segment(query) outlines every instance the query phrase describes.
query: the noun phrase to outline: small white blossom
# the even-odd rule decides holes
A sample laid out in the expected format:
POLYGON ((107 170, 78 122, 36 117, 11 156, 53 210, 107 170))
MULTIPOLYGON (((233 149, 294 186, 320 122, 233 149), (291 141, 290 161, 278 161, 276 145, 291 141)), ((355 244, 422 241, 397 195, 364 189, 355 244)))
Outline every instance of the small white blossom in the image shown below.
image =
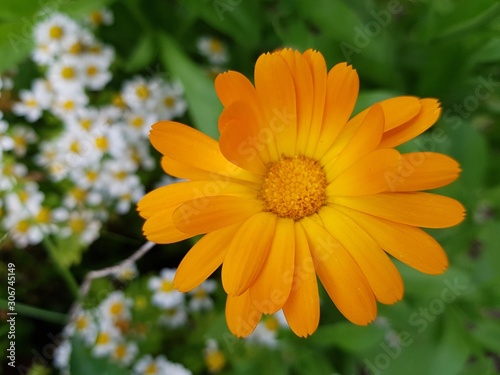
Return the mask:
POLYGON ((174 289, 174 285, 173 282, 176 270, 167 268, 160 271, 160 277, 151 277, 148 283, 148 288, 153 291, 153 295, 152 300, 153 304, 161 308, 168 309, 181 305, 184 301, 184 294, 174 289))

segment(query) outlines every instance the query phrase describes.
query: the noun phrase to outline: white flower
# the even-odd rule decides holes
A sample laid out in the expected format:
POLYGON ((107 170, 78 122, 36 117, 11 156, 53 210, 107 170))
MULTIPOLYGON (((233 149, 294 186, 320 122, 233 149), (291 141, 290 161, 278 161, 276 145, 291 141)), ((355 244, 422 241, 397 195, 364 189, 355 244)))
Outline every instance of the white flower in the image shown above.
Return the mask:
POLYGON ((124 83, 122 94, 123 99, 130 108, 137 111, 144 110, 153 110, 157 104, 157 102, 159 87, 158 82, 154 80, 147 81, 145 78, 136 76, 131 80, 124 83))
POLYGON ((8 191, 12 190, 15 185, 18 184, 19 180, 26 176, 28 172, 26 165, 18 163, 10 162, 0 164, 0 191, 8 191))
POLYGON ((88 22, 92 24, 94 26, 106 25, 110 25, 113 23, 114 19, 113 13, 108 9, 102 9, 91 12, 88 17, 88 22))
POLYGON ((53 113, 63 120, 66 120, 71 115, 73 115, 83 108, 88 104, 89 99, 83 90, 78 90, 69 92, 64 94, 57 92, 51 108, 53 113))
MULTIPOLYGON (((138 183, 136 186, 131 186, 129 191, 125 192, 118 196, 118 201, 116 207, 116 212, 119 214, 124 214, 129 212, 132 203, 136 203, 143 197, 145 192, 143 186, 138 183)), ((140 181, 137 178, 136 181, 140 181)))
POLYGON ((107 296, 105 300, 100 303, 99 308, 103 319, 109 319, 113 322, 126 321, 130 320, 131 315, 130 308, 132 304, 132 300, 126 297, 122 291, 114 291, 107 296))
POLYGON ((71 343, 68 339, 64 339, 55 350, 53 355, 54 359, 54 367, 55 367, 59 369, 64 369, 68 368, 69 364, 70 357, 72 349, 71 343))
POLYGON ((151 127, 159 118, 155 113, 148 112, 128 111, 124 116, 125 122, 127 127, 127 131, 131 140, 137 140, 138 137, 143 138, 147 138, 149 134, 151 127))
POLYGON ((20 90, 20 97, 21 101, 14 103, 13 110, 14 113, 19 116, 23 116, 30 122, 35 122, 41 117, 42 111, 49 108, 51 103, 53 94, 52 93, 50 85, 46 80, 38 79, 32 83, 32 90, 20 90))
POLYGON ((158 356, 154 359, 150 354, 143 356, 135 365, 133 369, 133 374, 136 375, 189 375, 193 373, 180 364, 170 362, 162 355, 158 356))
POLYGON ((170 308, 163 311, 159 319, 159 323, 164 326, 175 329, 176 328, 184 326, 187 322, 188 316, 187 312, 183 304, 180 304, 174 307, 170 308))
POLYGON ((74 20, 63 14, 59 13, 55 13, 49 18, 35 25, 34 30, 34 36, 37 48, 37 50, 42 49, 50 51, 46 55, 42 56, 35 53, 34 60, 41 64, 45 64, 51 62, 56 56, 70 45, 73 44, 78 34, 80 27, 74 20))
POLYGON ((113 273, 113 274, 118 280, 123 281, 129 281, 135 278, 138 274, 138 270, 136 265, 137 264, 128 262, 129 263, 127 263, 120 267, 118 271, 113 273))
POLYGON ((278 331, 281 327, 288 327, 282 309, 276 313, 272 315, 268 316, 261 322, 257 326, 253 332, 246 338, 247 342, 252 343, 258 344, 266 346, 270 348, 276 348, 279 342, 277 337, 278 331))
POLYGON ((214 339, 208 339, 206 342, 204 352, 203 350, 204 359, 208 369, 212 373, 216 373, 222 370, 226 363, 226 358, 223 352, 219 348, 217 341, 214 339))
POLYGON ((183 89, 182 85, 178 82, 174 82, 170 84, 166 83, 161 84, 158 96, 159 101, 158 102, 157 110, 159 118, 166 120, 169 120, 173 118, 182 116, 185 112, 187 108, 187 103, 183 96, 183 89))
POLYGON ((107 59, 105 55, 98 56, 94 56, 87 54, 81 59, 83 78, 83 84, 87 87, 92 90, 100 90, 111 80, 112 76, 109 70, 109 66, 111 62, 107 59))
POLYGON ((94 346, 92 350, 93 355, 97 357, 101 357, 110 355, 116 345, 122 338, 119 330, 115 327, 111 321, 106 319, 101 319, 99 326, 99 331, 96 338, 94 346))
POLYGON ((218 65, 226 63, 228 60, 228 55, 226 46, 218 39, 213 37, 208 36, 204 36, 199 38, 197 45, 199 52, 208 59, 208 61, 212 64, 218 65))
POLYGON ((111 352, 111 358, 123 365, 129 366, 133 360, 136 356, 138 352, 138 345, 134 342, 116 342, 111 352))
POLYGON ((6 121, 1 118, 3 118, 3 114, 0 110, 0 162, 2 159, 2 155, 4 150, 7 151, 12 150, 14 147, 14 140, 8 135, 6 133, 9 127, 9 125, 6 121))
POLYGON ((208 310, 213 309, 213 302, 209 295, 215 291, 217 287, 217 283, 213 280, 208 279, 199 286, 188 293, 192 296, 189 302, 189 306, 193 311, 208 310))
POLYGON ((41 209, 45 196, 43 192, 39 188, 38 184, 34 182, 28 182, 7 194, 5 198, 6 204, 8 211, 17 213, 18 214, 24 214, 34 216, 41 209))
POLYGON ((84 75, 81 58, 74 56, 65 55, 57 61, 49 66, 48 75, 48 79, 53 88, 61 95, 69 94, 82 91, 84 86, 84 75))
POLYGON ((67 193, 63 200, 64 206, 68 208, 82 207, 86 205, 94 206, 99 205, 102 201, 102 195, 95 191, 82 188, 77 185, 67 190, 67 193))
POLYGON ((86 310, 79 310, 74 316, 70 322, 65 328, 65 333, 70 336, 77 335, 82 338, 87 345, 93 344, 95 341, 97 336, 98 328, 93 317, 92 313, 86 310))
POLYGON ((3 225, 9 232, 9 234, 18 248, 24 248, 30 245, 35 245, 40 243, 43 238, 43 233, 41 229, 34 221, 32 217, 26 213, 18 213, 10 212, 10 214, 5 217, 3 225))
POLYGON ((100 229, 102 225, 100 221, 96 219, 94 211, 88 210, 73 210, 70 212, 63 208, 54 209, 54 218, 59 221, 62 228, 58 234, 63 237, 68 237, 74 235, 79 237, 80 241, 84 244, 89 244, 98 238, 100 229))
POLYGON ((167 309, 179 306, 184 303, 184 294, 174 289, 174 285, 173 282, 176 270, 167 268, 160 271, 160 277, 151 277, 148 283, 148 288, 153 291, 152 303, 158 307, 167 309))
POLYGON ((133 162, 124 160, 107 160, 103 163, 102 168, 104 186, 107 193, 113 197, 120 197, 126 194, 130 194, 136 187, 140 186, 140 182, 139 177, 135 174, 136 170, 136 166, 133 162))
POLYGON ((27 151, 28 144, 32 144, 32 143, 36 142, 37 138, 36 133, 30 128, 22 126, 13 127, 11 135, 13 142, 13 150, 16 156, 21 157, 25 155, 27 151))

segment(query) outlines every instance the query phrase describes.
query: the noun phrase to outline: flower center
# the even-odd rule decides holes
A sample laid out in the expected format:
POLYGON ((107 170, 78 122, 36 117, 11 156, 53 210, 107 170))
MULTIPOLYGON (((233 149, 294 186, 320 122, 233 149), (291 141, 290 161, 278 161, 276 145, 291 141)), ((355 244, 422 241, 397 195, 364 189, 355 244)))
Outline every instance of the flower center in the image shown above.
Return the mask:
POLYGON ((317 212, 326 203, 326 188, 327 184, 325 172, 321 166, 317 161, 301 156, 291 158, 287 156, 276 162, 271 164, 263 180, 263 183, 258 197, 265 202, 266 210, 274 213, 280 217, 288 218, 292 218, 297 221, 304 217, 308 216, 317 212))

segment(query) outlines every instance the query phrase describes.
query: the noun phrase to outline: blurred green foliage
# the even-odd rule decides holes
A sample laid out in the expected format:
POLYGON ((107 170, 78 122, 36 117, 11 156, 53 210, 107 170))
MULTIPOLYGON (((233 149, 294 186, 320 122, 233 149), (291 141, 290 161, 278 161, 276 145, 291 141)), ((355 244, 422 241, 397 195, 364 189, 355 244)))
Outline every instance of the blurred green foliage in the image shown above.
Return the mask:
MULTIPOLYGON (((223 316, 223 295, 219 299, 219 315, 209 317, 183 341, 184 348, 163 348, 159 339, 150 350, 174 352, 177 360, 189 364, 199 347, 189 345, 194 336, 220 338, 227 357, 232 357, 232 367, 221 372, 228 374, 361 374, 370 374, 486 375, 498 372, 500 356, 500 163, 500 3, 496 0, 355 0, 272 0, 48 0, 44 2, 3 0, 0 4, 0 72, 7 72, 26 60, 32 47, 31 30, 43 10, 54 8, 77 17, 108 4, 115 16, 114 24, 100 29, 100 38, 115 46, 117 54, 116 69, 124 74, 151 74, 164 72, 181 80, 185 89, 191 125, 217 138, 217 120, 221 109, 211 79, 196 52, 195 40, 201 35, 214 35, 227 43, 230 53, 229 69, 241 71, 251 77, 256 57, 263 52, 286 46, 301 49, 314 48, 323 52, 329 67, 342 60, 352 63, 360 75, 361 91, 356 111, 384 98, 402 94, 439 98, 443 106, 443 115, 437 125, 417 139, 401 147, 405 151, 438 151, 451 155, 461 163, 464 172, 458 181, 440 191, 463 202, 467 209, 467 219, 459 227, 431 232, 444 247, 450 257, 450 269, 442 276, 424 276, 398 263, 406 288, 404 301, 392 306, 380 306, 380 314, 391 326, 379 322, 367 327, 354 326, 343 319, 328 299, 324 298, 320 329, 307 341, 285 334, 281 357, 266 349, 251 351, 240 346, 240 341, 228 335, 223 316), (389 346, 388 332, 399 342, 399 346, 389 346)), ((50 274, 50 268, 38 274, 42 279, 34 280, 22 275, 23 267, 34 268, 22 255, 8 254, 9 259, 15 259, 24 284, 18 292, 24 302, 62 311, 58 297, 41 301, 31 300, 32 290, 57 277, 50 274)), ((72 374, 101 373, 106 365, 93 359, 75 342, 71 362, 72 374)), ((21 345, 31 346, 28 325, 20 333, 21 345)), ((77 269, 77 274, 98 267, 86 259, 77 269)), ((124 257, 119 248, 113 248, 107 256, 116 262, 124 257)), ((121 370, 108 369, 108 374, 123 374, 121 370)), ((141 221, 134 217, 133 222, 139 229, 141 221)), ((98 244, 92 249, 98 253, 103 247, 98 244)), ((4 281, 6 272, 2 268, 0 275, 4 281)), ((39 260, 50 267, 48 259, 39 260)), ((72 297, 66 296, 66 308, 72 297)))

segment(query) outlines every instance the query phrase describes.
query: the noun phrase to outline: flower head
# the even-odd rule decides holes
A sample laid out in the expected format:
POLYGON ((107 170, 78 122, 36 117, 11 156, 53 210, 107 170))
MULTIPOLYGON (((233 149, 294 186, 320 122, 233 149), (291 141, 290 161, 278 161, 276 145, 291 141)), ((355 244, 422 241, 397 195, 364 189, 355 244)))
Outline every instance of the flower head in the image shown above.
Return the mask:
POLYGON ((299 336, 311 335, 318 326, 320 310, 317 276, 341 313, 354 324, 365 325, 376 319, 377 303, 393 304, 403 296, 403 281, 389 254, 418 270, 430 274, 441 274, 447 267, 447 257, 441 246, 419 227, 440 228, 454 226, 464 219, 464 207, 451 198, 421 191, 447 185, 458 177, 460 170, 458 163, 445 155, 431 152, 399 153, 395 147, 419 135, 435 123, 441 112, 438 100, 412 97, 398 97, 380 102, 352 117, 359 87, 358 75, 353 68, 344 63, 337 64, 328 72, 322 54, 312 50, 301 53, 288 49, 260 56, 255 65, 255 86, 240 73, 230 71, 216 77, 215 88, 224 108, 218 122, 220 137, 218 142, 187 126, 171 121, 164 121, 154 124, 150 136, 153 146, 163 154, 162 166, 168 174, 188 181, 169 185, 150 192, 138 204, 139 213, 145 218, 144 233, 152 242, 171 243, 205 233, 184 258, 176 271, 174 286, 183 293, 197 287, 222 264, 222 284, 227 293, 226 318, 230 330, 238 336, 247 336, 254 330, 263 314, 270 314, 282 309, 290 328, 299 336))

